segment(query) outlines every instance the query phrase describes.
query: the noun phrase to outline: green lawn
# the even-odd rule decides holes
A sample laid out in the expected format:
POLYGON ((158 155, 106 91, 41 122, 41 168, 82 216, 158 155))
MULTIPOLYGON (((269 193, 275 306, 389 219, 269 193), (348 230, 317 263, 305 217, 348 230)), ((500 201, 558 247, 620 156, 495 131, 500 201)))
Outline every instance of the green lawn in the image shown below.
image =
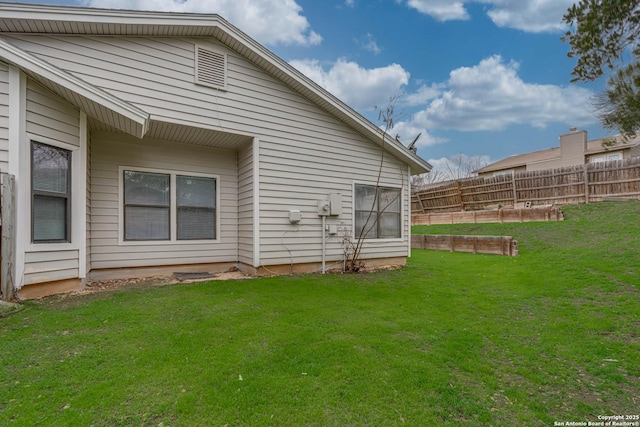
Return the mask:
POLYGON ((0 425, 119 426, 337 426, 438 425, 553 426, 555 421, 598 421, 598 415, 640 415, 640 203, 630 202, 565 207, 565 222, 552 223, 415 227, 414 232, 513 235, 520 243, 520 258, 416 250, 405 269, 354 275, 309 275, 130 289, 26 303, 20 312, 0 317, 0 425))

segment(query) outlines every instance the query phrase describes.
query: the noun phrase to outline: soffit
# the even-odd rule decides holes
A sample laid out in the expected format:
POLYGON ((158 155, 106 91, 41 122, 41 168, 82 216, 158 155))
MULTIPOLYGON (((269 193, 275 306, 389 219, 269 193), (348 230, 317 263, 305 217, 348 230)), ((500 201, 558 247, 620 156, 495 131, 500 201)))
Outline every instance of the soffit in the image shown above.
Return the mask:
MULTIPOLYGON (((147 138, 185 143, 222 149, 237 150, 251 143, 254 138, 250 136, 235 134, 217 130, 191 126, 152 119, 149 124, 149 129, 145 136, 147 138)), ((119 133, 123 132, 103 122, 92 117, 88 117, 88 122, 89 128, 93 131, 119 133)))

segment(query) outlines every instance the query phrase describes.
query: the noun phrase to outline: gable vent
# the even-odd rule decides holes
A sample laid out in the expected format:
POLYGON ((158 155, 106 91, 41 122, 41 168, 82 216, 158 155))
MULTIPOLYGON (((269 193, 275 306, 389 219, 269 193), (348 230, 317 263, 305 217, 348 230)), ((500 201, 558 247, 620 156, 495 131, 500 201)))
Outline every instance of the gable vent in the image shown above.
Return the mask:
POLYGON ((227 59, 226 54, 197 46, 196 47, 195 83, 201 85, 208 86, 220 89, 226 89, 226 77, 227 59))

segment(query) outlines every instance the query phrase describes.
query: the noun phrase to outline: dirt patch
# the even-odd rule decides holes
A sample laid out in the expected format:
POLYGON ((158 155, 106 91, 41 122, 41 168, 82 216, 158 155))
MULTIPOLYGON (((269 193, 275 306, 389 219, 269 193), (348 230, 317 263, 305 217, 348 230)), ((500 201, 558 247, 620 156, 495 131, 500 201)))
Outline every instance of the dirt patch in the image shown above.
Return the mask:
POLYGON ((19 311, 22 309, 22 306, 19 304, 3 301, 0 301, 0 318, 19 311))
POLYGON ((80 295, 119 289, 122 288, 131 288, 136 289, 160 286, 179 283, 187 283, 222 280, 236 280, 254 277, 245 274, 240 271, 229 271, 214 274, 209 277, 203 278, 180 278, 173 275, 156 276, 139 278, 103 280, 99 281, 88 281, 83 289, 73 293, 73 295, 80 295))

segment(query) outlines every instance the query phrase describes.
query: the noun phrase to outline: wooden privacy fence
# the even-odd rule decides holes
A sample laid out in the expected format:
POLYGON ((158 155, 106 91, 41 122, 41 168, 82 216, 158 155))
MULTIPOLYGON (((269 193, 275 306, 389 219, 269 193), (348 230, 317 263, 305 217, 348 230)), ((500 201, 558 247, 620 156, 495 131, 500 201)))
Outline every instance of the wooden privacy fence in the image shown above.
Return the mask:
POLYGON ((517 242, 510 236, 475 236, 453 235, 412 235, 412 249, 423 249, 440 250, 454 252, 462 252, 488 254, 493 254, 509 256, 517 256, 519 252, 517 242))
POLYGON ((508 175, 502 175, 488 178, 478 177, 447 183, 433 188, 417 189, 412 190, 412 211, 414 215, 423 213, 465 211, 479 210, 492 205, 498 206, 513 205, 522 202, 529 202, 533 205, 548 204, 555 205, 598 202, 609 197, 636 198, 640 195, 640 156, 625 160, 594 163, 559 169, 521 172, 508 175))

